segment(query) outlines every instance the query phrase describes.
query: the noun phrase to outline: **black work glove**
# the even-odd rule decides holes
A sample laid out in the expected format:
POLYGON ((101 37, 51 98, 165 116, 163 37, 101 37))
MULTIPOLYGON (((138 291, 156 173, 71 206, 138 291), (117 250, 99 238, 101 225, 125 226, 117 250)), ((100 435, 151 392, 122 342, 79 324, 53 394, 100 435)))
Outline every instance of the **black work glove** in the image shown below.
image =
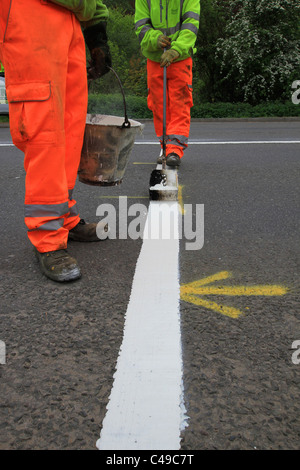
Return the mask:
POLYGON ((111 56, 109 48, 107 41, 106 26, 106 22, 101 22, 96 24, 85 29, 83 33, 88 48, 91 56, 91 60, 88 69, 88 79, 95 79, 100 77, 106 74, 111 66, 111 56))

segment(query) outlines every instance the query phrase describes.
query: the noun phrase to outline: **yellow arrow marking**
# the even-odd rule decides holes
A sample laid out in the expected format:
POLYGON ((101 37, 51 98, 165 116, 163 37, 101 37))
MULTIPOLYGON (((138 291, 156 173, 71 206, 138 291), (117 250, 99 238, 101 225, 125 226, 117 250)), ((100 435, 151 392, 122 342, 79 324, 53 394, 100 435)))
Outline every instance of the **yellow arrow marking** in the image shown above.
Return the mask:
POLYGON ((181 286, 181 300, 216 311, 232 318, 236 318, 242 315, 242 311, 233 307, 229 307, 224 305, 220 305, 212 301, 201 298, 200 296, 211 295, 240 296, 280 296, 285 295, 288 291, 288 289, 279 285, 263 285, 241 286, 207 286, 212 283, 232 277, 232 273, 224 271, 197 281, 187 284, 181 286))

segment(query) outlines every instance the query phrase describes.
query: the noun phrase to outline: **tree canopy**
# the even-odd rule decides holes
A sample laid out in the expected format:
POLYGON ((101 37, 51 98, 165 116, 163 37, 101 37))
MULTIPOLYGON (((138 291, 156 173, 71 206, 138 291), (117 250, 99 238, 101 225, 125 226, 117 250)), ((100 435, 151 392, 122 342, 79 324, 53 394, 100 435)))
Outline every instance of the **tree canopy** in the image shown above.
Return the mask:
MULTIPOLYGON (((292 82, 300 79, 300 0, 201 0, 201 16, 199 32, 196 40, 197 53, 194 58, 193 78, 194 102, 243 102, 253 104, 276 100, 285 101, 290 99, 292 82)), ((120 77, 127 94, 147 96, 146 59, 141 55, 139 43, 134 31, 134 1, 124 0, 104 0, 110 11, 110 18, 108 24, 108 34, 114 68, 120 77)), ((98 82, 90 85, 93 92, 118 92, 119 86, 110 73, 98 82)))

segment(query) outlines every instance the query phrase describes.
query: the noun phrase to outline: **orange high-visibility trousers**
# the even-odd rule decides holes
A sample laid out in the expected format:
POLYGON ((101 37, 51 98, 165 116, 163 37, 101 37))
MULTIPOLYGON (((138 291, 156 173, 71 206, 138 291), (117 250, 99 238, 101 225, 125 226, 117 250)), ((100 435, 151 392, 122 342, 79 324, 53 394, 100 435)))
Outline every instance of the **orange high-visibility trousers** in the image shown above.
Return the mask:
MULTIPOLYGON (((173 152, 177 153, 181 159, 187 146, 190 128, 190 109, 193 105, 192 90, 192 59, 189 58, 184 60, 172 63, 167 69, 167 89, 166 112, 166 154, 168 155, 173 152)), ((156 134, 162 145, 163 137, 163 69, 159 63, 147 59, 147 66, 148 98, 148 107, 153 113, 153 121, 156 134)))
POLYGON ((27 226, 29 239, 39 252, 44 252, 66 248, 69 230, 79 222, 79 218, 76 202, 71 196, 76 180, 84 134, 87 106, 87 81, 85 44, 80 24, 73 13, 65 8, 43 0, 1 0, 0 25, 0 59, 5 68, 6 88, 9 105, 10 127, 13 143, 25 153, 24 164, 26 173, 25 194, 25 222, 27 226))

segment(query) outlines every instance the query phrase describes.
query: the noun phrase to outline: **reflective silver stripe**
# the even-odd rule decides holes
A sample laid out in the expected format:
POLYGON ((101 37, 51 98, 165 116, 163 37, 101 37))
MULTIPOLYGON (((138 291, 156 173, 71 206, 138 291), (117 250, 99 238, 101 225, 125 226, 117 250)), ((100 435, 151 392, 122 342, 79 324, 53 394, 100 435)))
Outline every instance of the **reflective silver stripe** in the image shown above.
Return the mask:
POLYGON ((48 222, 34 229, 29 229, 28 231, 30 232, 43 230, 41 231, 56 231, 63 227, 64 221, 64 219, 62 218, 60 219, 56 219, 48 222))
POLYGON ((176 140, 179 144, 186 145, 187 145, 188 141, 188 137, 181 135, 168 135, 168 139, 171 141, 172 141, 176 140))
POLYGON ((28 204, 25 205, 25 217, 59 217, 64 215, 69 212, 69 209, 68 202, 64 203, 58 204, 46 204, 42 205, 28 204))
POLYGON ((140 20, 135 23, 135 30, 136 30, 141 26, 148 24, 148 25, 152 26, 151 19, 149 18, 145 18, 140 20))
POLYGON ((168 28, 167 31, 167 35, 172 35, 179 31, 181 28, 181 23, 179 22, 176 26, 168 28))
MULTIPOLYGON (((171 134, 166 136, 167 144, 167 145, 171 143, 172 141, 172 145, 183 146, 187 146, 188 142, 188 137, 181 135, 177 135, 173 134, 172 136, 171 134)), ((163 136, 159 136, 158 138, 162 143, 163 139, 163 136)))
POLYGON ((197 13, 190 11, 186 12, 182 17, 182 22, 183 22, 187 19, 191 18, 197 20, 195 21, 200 21, 200 15, 197 13))
POLYGON ((77 204, 76 204, 69 209, 70 213, 68 216, 69 217, 71 217, 78 216, 79 212, 78 211, 77 204))
POLYGON ((152 29, 151 28, 150 26, 146 25, 145 25, 140 32, 139 36, 139 40, 141 43, 143 39, 148 30, 152 29))
POLYGON ((181 143, 176 140, 175 141, 171 141, 166 144, 168 145, 177 146, 184 149, 187 147, 187 144, 181 143))
POLYGON ((194 25, 190 23, 186 23, 181 26, 181 30, 189 30, 195 34, 196 36, 198 33, 198 28, 194 25))
POLYGON ((153 28, 153 29, 162 31, 164 33, 162 34, 168 35, 166 36, 172 35, 179 31, 181 28, 181 23, 179 22, 176 26, 168 28, 153 28))
POLYGON ((149 11, 151 11, 151 0, 147 0, 149 11))

